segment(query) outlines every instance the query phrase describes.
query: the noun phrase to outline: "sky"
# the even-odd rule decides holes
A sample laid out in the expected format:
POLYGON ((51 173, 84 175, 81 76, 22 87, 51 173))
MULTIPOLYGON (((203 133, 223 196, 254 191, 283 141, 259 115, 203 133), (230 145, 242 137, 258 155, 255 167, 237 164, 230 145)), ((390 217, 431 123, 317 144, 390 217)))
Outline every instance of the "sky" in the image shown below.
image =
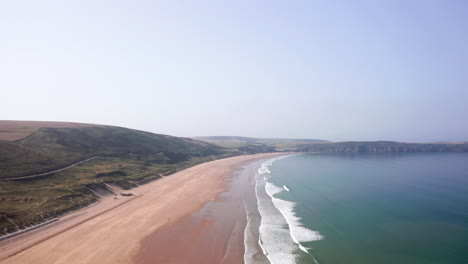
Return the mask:
POLYGON ((117 0, 45 1, 0 0, 0 120, 31 120, 68 121, 114 125, 179 136, 235 135, 256 137, 315 138, 337 141, 356 140, 390 140, 412 142, 468 141, 468 2, 453 0, 397 0, 249 1, 161 1, 117 0))

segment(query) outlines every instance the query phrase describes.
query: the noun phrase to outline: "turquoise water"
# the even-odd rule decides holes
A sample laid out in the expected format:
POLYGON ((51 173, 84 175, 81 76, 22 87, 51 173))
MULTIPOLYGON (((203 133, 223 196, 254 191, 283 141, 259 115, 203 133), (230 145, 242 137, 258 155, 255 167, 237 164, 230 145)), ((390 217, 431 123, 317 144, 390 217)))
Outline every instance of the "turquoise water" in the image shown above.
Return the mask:
POLYGON ((294 260, 275 258, 273 245, 265 240, 264 249, 272 262, 336 264, 396 263, 401 264, 468 264, 468 153, 419 153, 415 154, 378 154, 338 155, 310 154, 293 156, 275 161, 268 167, 271 172, 266 178, 267 191, 274 199, 275 205, 288 221, 289 227, 282 223, 277 224, 277 230, 268 226, 268 211, 263 208, 265 221, 263 231, 265 239, 279 230, 291 229, 289 233, 304 250, 290 249, 294 260))

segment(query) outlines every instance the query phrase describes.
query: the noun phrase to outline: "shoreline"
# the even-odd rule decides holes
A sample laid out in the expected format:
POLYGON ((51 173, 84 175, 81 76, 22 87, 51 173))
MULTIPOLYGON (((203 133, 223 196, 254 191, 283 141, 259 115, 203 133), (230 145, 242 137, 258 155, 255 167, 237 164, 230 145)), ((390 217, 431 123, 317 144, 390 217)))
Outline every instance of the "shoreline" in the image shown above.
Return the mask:
MULTIPOLYGON (((266 153, 246 156, 240 156, 203 163, 159 180, 144 185, 131 190, 136 196, 128 198, 118 196, 118 201, 114 200, 115 197, 106 197, 97 204, 79 210, 64 217, 64 221, 60 221, 7 241, 0 242, 0 263, 6 263, 109 263, 135 263, 134 258, 140 250, 140 243, 143 239, 156 231, 198 211, 206 204, 211 201, 215 201, 219 194, 226 192, 229 180, 224 177, 237 171, 239 167, 257 160, 280 155, 287 153, 266 153)), ((237 234, 241 228, 242 223, 237 223, 237 234)), ((204 223, 208 227, 210 223, 204 223)))
POLYGON ((204 204, 202 208, 194 213, 177 220, 161 228, 144 238, 141 242, 140 249, 134 257, 134 262, 140 264, 165 263, 175 264, 190 263, 201 263, 237 264, 244 263, 245 251, 245 232, 247 225, 247 207, 256 207, 256 200, 251 199, 254 194, 254 186, 255 174, 261 163, 271 158, 271 156, 240 164, 234 172, 224 176, 225 184, 225 190, 217 195, 215 199, 204 204))

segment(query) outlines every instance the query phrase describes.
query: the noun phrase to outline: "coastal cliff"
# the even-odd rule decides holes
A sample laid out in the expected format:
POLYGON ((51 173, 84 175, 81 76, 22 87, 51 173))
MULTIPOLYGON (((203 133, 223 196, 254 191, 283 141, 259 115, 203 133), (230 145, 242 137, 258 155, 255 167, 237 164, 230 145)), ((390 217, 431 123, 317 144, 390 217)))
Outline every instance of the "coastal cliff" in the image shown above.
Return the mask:
POLYGON ((352 142, 318 143, 297 145, 296 151, 301 152, 314 152, 337 153, 369 153, 404 152, 468 152, 468 143, 449 143, 451 144, 443 143, 407 143, 387 141, 376 141, 374 142, 352 142))

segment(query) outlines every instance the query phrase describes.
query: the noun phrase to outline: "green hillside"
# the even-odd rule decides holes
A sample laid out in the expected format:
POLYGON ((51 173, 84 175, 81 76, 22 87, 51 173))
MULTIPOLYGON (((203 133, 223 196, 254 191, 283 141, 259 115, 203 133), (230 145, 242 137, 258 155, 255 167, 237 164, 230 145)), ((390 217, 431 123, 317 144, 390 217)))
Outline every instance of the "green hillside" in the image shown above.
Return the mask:
POLYGON ((300 144, 305 144, 323 142, 329 142, 325 140, 315 139, 295 139, 273 138, 253 138, 249 137, 227 136, 207 136, 205 137, 194 137, 194 139, 203 141, 209 143, 215 144, 223 147, 239 149, 240 151, 257 152, 283 151, 289 151, 294 150, 300 144))
POLYGON ((143 183, 154 180, 199 163, 219 158, 236 155, 240 152, 233 152, 219 146, 191 139, 156 134, 119 127, 107 126, 90 126, 78 128, 41 128, 27 137, 17 141, 0 141, 0 234, 38 223, 92 203, 98 199, 97 193, 109 192, 108 185, 114 185, 125 189, 129 189, 143 183), (74 163, 85 160, 82 164, 66 168, 74 163), (46 174, 52 171, 57 173, 46 174))
POLYGON ((111 157, 123 157, 130 156, 144 158, 153 163, 176 163, 187 160, 193 157, 201 157, 221 154, 225 151, 221 147, 195 140, 151 133, 119 127, 107 126, 93 126, 81 128, 41 128, 29 136, 21 140, 13 142, 0 140, 0 178, 22 176, 49 171, 60 168, 81 160, 96 156, 111 157))
MULTIPOLYGON (((371 142, 330 142, 312 139, 269 139, 238 137, 201 137, 194 139, 183 138, 157 134, 119 127, 81 124, 70 127, 48 127, 46 122, 43 127, 36 129, 26 137, 15 141, 0 140, 0 234, 14 231, 56 217, 99 200, 99 194, 111 194, 110 186, 116 186, 126 190, 136 186, 171 174, 179 170, 210 160, 242 154, 282 151, 315 152, 333 153, 340 152, 439 152, 468 151, 468 143, 442 143, 424 144, 383 141, 371 142)), ((16 132, 18 128, 28 127, 28 122, 22 122, 16 128, 10 124, 10 131, 16 132)), ((56 122, 55 126, 61 125, 56 122)))

